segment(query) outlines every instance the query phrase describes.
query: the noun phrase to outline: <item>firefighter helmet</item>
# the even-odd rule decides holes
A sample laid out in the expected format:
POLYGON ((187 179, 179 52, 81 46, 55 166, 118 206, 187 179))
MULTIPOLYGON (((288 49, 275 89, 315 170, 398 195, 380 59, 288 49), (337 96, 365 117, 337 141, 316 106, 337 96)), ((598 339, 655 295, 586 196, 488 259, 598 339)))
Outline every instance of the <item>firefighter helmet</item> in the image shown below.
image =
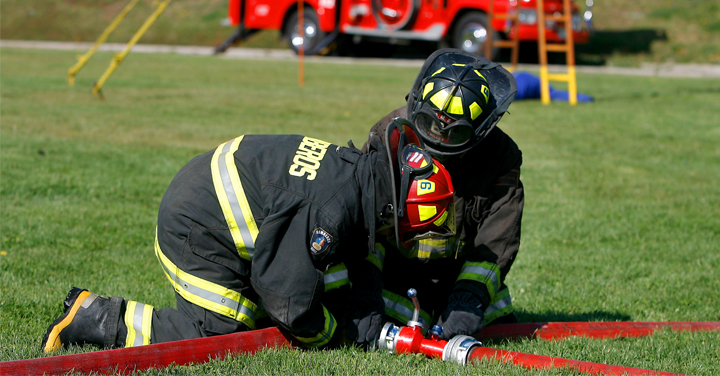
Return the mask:
POLYGON ((446 156, 459 154, 467 151, 479 143, 494 127, 503 115, 514 98, 517 90, 515 78, 500 65, 478 56, 454 49, 444 49, 435 52, 427 59, 416 80, 408 99, 407 112, 417 128, 419 136, 423 139, 426 149, 434 156, 446 156))
POLYGON ((387 150, 392 165, 393 199, 395 222, 395 234, 398 245, 416 240, 434 237, 448 237, 455 235, 454 191, 449 173, 440 163, 432 159, 428 152, 422 148, 422 141, 418 136, 412 123, 405 119, 397 118, 390 123, 386 132, 387 150))

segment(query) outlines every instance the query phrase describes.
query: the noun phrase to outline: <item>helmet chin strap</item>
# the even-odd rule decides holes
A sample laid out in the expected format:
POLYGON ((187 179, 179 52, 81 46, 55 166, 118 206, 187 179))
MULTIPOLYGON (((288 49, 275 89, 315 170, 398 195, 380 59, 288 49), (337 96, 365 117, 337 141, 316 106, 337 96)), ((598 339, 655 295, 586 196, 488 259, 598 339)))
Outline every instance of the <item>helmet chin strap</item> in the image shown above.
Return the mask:
POLYGON ((398 214, 398 218, 404 217, 405 207, 408 196, 408 192, 409 188, 411 172, 409 166, 403 166, 401 170, 400 198, 398 202, 398 208, 396 208, 398 214))

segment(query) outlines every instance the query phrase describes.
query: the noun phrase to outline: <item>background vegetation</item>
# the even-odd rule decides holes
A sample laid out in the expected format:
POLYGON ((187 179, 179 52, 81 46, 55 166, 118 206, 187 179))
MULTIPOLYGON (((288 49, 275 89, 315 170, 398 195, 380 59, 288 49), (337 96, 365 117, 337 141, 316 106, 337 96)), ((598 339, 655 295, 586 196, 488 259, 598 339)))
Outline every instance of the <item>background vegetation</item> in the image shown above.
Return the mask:
MULTIPOLYGON (((594 7, 596 32, 588 45, 578 46, 578 62, 582 64, 605 64, 636 66, 644 62, 663 63, 720 63, 720 2, 713 0, 597 0, 594 7)), ((94 41, 111 21, 129 1, 121 0, 3 0, 0 33, 4 39, 52 40, 61 41, 94 41)), ((227 0, 175 0, 142 39, 141 43, 217 46, 235 30, 221 25, 227 14, 227 0)), ((142 0, 110 38, 110 42, 126 43, 152 11, 152 0, 142 0)), ((244 45, 253 47, 287 48, 279 40, 279 32, 267 31, 256 34, 244 45)), ((536 47, 531 44, 523 47, 522 60, 528 62, 536 62, 536 47)), ((576 1, 582 7, 585 1, 576 1)))
MULTIPOLYGON (((99 53, 78 76, 75 88, 66 84, 66 69, 75 62, 75 52, 10 49, 0 50, 0 300, 0 362, 43 356, 38 345, 48 325, 62 312, 61 302, 72 285, 107 296, 121 296, 161 307, 174 306, 174 295, 151 251, 158 203, 173 176, 189 159, 243 133, 301 133, 343 145, 350 139, 361 145, 372 123, 401 104, 418 68, 307 63, 304 88, 297 86, 297 66, 292 62, 247 61, 164 54, 132 54, 106 85, 104 103, 89 93, 92 83, 104 70, 113 54, 99 53)), ((521 251, 508 278, 521 321, 720 321, 720 299, 720 173, 719 80, 579 74, 580 90, 595 97, 595 102, 573 106, 560 102, 545 106, 536 101, 517 101, 500 123, 524 152, 523 179, 527 195, 521 251)), ((192 367, 177 367, 148 374, 397 374, 572 375, 570 370, 531 371, 490 361, 466 368, 413 356, 394 356, 347 349, 325 352, 273 350, 192 367)), ((553 342, 534 340, 492 342, 487 345, 510 350, 596 362, 707 376, 720 374, 720 333, 681 333, 661 331, 653 336, 635 339, 595 340, 576 338, 553 342)), ((92 351, 76 347, 64 353, 92 351)))

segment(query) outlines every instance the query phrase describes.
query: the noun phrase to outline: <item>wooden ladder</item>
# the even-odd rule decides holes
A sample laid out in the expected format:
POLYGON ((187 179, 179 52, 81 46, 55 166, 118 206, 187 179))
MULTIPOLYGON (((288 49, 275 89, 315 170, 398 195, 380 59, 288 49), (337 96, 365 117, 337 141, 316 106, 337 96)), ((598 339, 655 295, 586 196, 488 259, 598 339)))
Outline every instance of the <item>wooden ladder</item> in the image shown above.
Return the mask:
POLYGON ((512 66, 509 70, 512 72, 517 68, 519 48, 519 20, 517 11, 513 12, 510 12, 509 5, 504 14, 497 14, 494 12, 495 0, 489 0, 487 34, 485 45, 485 56, 488 60, 492 60, 492 51, 493 47, 502 48, 507 48, 511 49, 511 62, 512 66), (514 37, 510 40, 503 40, 499 37, 498 40, 493 40, 494 29, 493 24, 495 19, 510 21, 511 25, 510 32, 514 37))
POLYGON ((538 31, 539 35, 538 39, 540 68, 541 92, 541 100, 543 104, 550 104, 549 81, 563 81, 568 83, 569 101, 571 105, 577 104, 577 88, 572 21, 572 12, 570 0, 563 0, 563 12, 559 15, 545 13, 543 0, 537 0, 538 31), (545 25, 546 19, 564 23, 566 37, 564 43, 546 43, 545 25), (548 52, 562 52, 566 53, 566 59, 567 69, 566 73, 561 73, 549 74, 548 70, 547 55, 548 52))

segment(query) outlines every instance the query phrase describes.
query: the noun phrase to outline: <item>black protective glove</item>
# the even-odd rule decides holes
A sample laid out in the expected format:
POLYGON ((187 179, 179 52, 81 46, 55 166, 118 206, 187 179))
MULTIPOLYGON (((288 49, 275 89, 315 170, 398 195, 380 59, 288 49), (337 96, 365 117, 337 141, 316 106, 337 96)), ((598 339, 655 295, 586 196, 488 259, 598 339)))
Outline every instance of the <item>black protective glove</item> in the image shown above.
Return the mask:
POLYGON ((352 288, 348 300, 350 302, 347 319, 346 338, 356 344, 366 349, 373 348, 382 328, 384 321, 384 312, 385 306, 382 294, 383 289, 380 270, 366 260, 360 260, 353 263, 347 262, 349 277, 352 282, 352 288))
POLYGON ((381 298, 378 304, 377 299, 358 298, 353 302, 354 306, 350 313, 348 318, 346 335, 348 339, 365 349, 373 348, 378 338, 383 325, 384 317, 384 303, 381 298))
POLYGON ((437 322, 443 329, 441 339, 448 340, 458 335, 471 335, 481 330, 484 326, 484 315, 481 302, 472 293, 466 292, 455 292, 450 295, 447 307, 437 322))

